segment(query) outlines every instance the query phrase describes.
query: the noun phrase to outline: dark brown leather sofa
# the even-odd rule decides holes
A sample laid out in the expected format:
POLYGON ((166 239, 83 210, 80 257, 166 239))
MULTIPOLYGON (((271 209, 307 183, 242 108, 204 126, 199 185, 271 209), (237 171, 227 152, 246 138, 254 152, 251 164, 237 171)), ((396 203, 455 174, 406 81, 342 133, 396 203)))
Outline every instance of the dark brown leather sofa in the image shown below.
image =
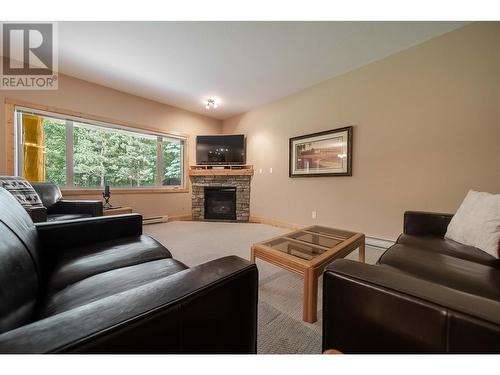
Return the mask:
POLYGON ((481 250, 442 238, 453 215, 418 212, 406 212, 404 216, 404 231, 395 244, 383 254, 376 265, 369 265, 343 259, 333 262, 326 270, 323 277, 323 349, 336 349, 346 353, 500 353, 500 261, 481 250))
POLYGON ((42 183, 31 182, 31 184, 41 199, 44 207, 42 208, 33 209, 29 214, 34 222, 70 220, 92 217, 103 216, 103 206, 102 201, 96 200, 67 200, 63 199, 61 191, 56 184, 46 182, 42 183))
POLYGON ((0 187, 0 353, 256 353, 258 272, 254 264, 234 256, 225 257, 191 268, 174 259, 168 250, 152 238, 142 234, 142 217, 136 214, 34 224, 27 213, 11 194, 0 187))

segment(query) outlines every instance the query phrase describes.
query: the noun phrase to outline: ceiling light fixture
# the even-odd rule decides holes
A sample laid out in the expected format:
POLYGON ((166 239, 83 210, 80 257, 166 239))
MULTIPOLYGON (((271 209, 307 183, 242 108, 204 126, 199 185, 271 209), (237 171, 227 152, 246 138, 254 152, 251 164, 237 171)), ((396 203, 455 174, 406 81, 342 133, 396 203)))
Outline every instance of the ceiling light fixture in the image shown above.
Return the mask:
POLYGON ((205 108, 208 110, 215 109, 219 106, 218 105, 215 100, 216 99, 207 99, 207 104, 206 102, 205 108))

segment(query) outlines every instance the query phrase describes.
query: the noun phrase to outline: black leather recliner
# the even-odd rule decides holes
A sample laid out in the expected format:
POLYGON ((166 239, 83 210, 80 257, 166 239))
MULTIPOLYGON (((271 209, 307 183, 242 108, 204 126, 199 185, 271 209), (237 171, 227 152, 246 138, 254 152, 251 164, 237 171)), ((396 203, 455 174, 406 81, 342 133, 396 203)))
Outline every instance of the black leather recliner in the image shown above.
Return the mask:
POLYGON ((67 200, 63 199, 62 194, 58 186, 55 184, 47 182, 42 183, 32 182, 31 184, 41 199, 45 210, 33 210, 31 214, 33 221, 38 222, 48 221, 69 220, 92 217, 103 216, 103 206, 102 201, 96 200, 67 200))
POLYGON ((500 261, 479 249, 442 238, 453 215, 417 212, 406 212, 404 216, 404 231, 395 244, 383 254, 376 265, 369 265, 343 259, 335 261, 326 270, 323 277, 323 350, 334 349, 349 353, 500 353, 500 261))
POLYGON ((168 250, 152 238, 142 234, 142 217, 136 214, 34 224, 27 213, 11 194, 0 187, 0 353, 239 353, 256 353, 258 273, 255 265, 235 256, 225 257, 191 268, 174 259, 168 250))

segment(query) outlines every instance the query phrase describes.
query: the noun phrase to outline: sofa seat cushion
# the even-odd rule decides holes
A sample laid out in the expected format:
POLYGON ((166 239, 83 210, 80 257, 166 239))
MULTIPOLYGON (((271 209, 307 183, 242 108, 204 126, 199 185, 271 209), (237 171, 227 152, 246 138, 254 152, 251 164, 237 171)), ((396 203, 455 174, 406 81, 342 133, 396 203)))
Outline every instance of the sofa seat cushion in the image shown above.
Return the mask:
POLYGON ((396 244, 386 251, 379 260, 380 264, 390 266, 419 278, 446 286, 453 289, 495 300, 500 301, 500 270, 494 267, 489 266, 447 255, 437 252, 412 247, 400 244, 396 244))
POLYGON ((49 293, 63 289, 67 286, 97 274, 117 269, 160 259, 172 258, 171 253, 162 245, 151 237, 143 235, 116 239, 95 244, 91 246, 85 246, 67 250, 55 259, 55 264, 47 284, 47 289, 49 293))
POLYGON ((91 215, 87 214, 49 214, 51 215, 47 215, 47 221, 56 221, 73 220, 92 217, 91 215))
MULTIPOLYGON (((62 290, 48 295, 42 304, 38 314, 40 319, 63 312, 130 289, 134 288, 179 272, 188 268, 186 265, 172 258, 167 258, 134 265, 105 272, 89 277, 69 286, 62 290)), ((122 307, 126 309, 127 305, 122 307)))
POLYGON ((475 247, 464 245, 452 240, 434 236, 417 236, 402 234, 397 241, 398 244, 407 245, 413 247, 440 253, 450 256, 483 264, 491 266, 500 265, 500 261, 489 254, 475 247))

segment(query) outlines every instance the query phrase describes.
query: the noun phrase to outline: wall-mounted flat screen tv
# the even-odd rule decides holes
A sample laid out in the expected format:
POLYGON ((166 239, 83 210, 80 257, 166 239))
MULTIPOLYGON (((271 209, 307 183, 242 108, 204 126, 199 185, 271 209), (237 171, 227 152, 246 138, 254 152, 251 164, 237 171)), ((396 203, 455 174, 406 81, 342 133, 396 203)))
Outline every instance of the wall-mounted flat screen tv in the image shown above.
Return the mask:
POLYGON ((212 165, 224 165, 245 164, 245 135, 210 135, 208 136, 197 136, 196 141, 196 163, 199 164, 212 165))

